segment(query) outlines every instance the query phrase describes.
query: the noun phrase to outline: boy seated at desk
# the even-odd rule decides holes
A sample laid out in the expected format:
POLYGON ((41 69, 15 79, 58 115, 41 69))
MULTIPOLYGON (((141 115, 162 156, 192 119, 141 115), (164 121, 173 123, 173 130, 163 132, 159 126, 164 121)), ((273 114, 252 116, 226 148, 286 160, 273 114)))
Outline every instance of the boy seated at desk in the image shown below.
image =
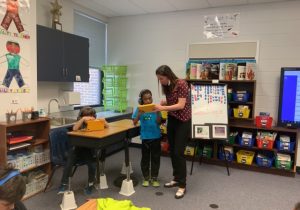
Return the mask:
MULTIPOLYGON (((94 188, 95 177, 96 173, 96 164, 95 151, 96 150, 87 148, 79 147, 73 147, 69 150, 68 159, 64 169, 62 178, 61 183, 58 194, 61 194, 65 192, 68 188, 68 180, 70 176, 74 163, 78 160, 82 161, 87 162, 88 170, 88 184, 86 188, 85 186, 84 192, 85 194, 90 195, 92 192, 94 188)), ((74 124, 73 129, 74 131, 82 129, 85 129, 89 120, 95 120, 96 118, 96 110, 91 107, 83 107, 80 111, 77 119, 78 121, 74 124)), ((108 122, 104 119, 103 119, 105 123, 105 127, 108 127, 108 122)))

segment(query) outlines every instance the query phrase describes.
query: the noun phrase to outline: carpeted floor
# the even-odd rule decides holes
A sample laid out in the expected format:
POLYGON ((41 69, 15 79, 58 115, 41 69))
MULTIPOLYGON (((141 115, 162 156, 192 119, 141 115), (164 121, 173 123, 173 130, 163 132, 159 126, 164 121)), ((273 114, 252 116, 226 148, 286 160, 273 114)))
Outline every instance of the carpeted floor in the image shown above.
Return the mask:
MULTIPOLYGON (((241 170, 237 169, 231 169, 231 175, 227 177, 226 168, 218 166, 203 164, 202 165, 196 164, 192 176, 188 175, 187 193, 184 198, 178 200, 174 198, 176 189, 168 189, 161 187, 157 188, 149 187, 146 188, 141 186, 141 182, 142 178, 139 163, 141 156, 140 148, 130 148, 130 157, 134 173, 132 174, 139 179, 139 184, 134 188, 136 192, 132 196, 128 197, 119 194, 120 188, 114 186, 113 181, 119 176, 124 158, 124 152, 119 152, 107 158, 105 169, 109 189, 96 191, 90 196, 84 195, 83 190, 87 180, 87 168, 84 166, 78 168, 72 180, 72 190, 74 191, 76 200, 78 206, 82 205, 88 198, 105 198, 109 197, 120 200, 127 199, 132 200, 135 205, 141 207, 149 207, 153 210, 209 210, 213 209, 228 210, 293 210, 294 205, 300 200, 300 176, 298 175, 294 178, 280 176, 241 170)), ((62 199, 62 195, 57 195, 57 191, 60 181, 62 170, 60 169, 56 173, 52 183, 52 187, 48 189, 46 193, 41 193, 29 199, 24 202, 28 210, 58 210, 62 199)), ((161 185, 171 179, 172 172, 170 159, 162 156, 161 161, 160 177, 161 185)), ((188 162, 188 172, 192 162, 188 162)))

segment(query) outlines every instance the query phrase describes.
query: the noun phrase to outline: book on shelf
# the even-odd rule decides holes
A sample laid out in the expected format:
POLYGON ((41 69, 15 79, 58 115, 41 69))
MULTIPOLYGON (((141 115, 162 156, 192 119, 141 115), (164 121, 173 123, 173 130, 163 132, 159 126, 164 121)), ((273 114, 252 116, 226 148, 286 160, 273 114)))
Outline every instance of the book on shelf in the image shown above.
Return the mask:
POLYGON ((19 143, 17 144, 9 145, 8 148, 9 151, 11 151, 19 149, 30 146, 32 144, 28 143, 19 143))
POLYGON ((218 63, 212 63, 211 66, 211 71, 210 78, 213 79, 219 79, 220 68, 220 64, 218 63))
POLYGON ((21 136, 9 136, 7 139, 7 143, 10 144, 14 144, 23 142, 32 140, 33 138, 33 136, 23 135, 21 136))
POLYGON ((219 80, 225 80, 226 70, 226 63, 220 63, 219 70, 219 80))
POLYGON ((257 64, 253 62, 247 62, 246 65, 246 72, 245 79, 248 80, 254 80, 255 78, 255 73, 257 68, 257 64))
POLYGON ((244 66, 239 65, 237 68, 238 68, 237 76, 237 80, 245 80, 246 74, 246 67, 244 66))
POLYGON ((235 63, 227 63, 226 66, 225 80, 236 80, 237 78, 237 64, 235 63))

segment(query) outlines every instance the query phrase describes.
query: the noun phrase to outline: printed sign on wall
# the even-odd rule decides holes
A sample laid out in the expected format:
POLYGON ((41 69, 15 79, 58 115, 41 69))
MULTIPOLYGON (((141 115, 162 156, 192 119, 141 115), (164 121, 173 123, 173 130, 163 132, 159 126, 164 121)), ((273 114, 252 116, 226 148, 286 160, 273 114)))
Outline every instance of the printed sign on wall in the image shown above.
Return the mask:
POLYGON ((0 37, 1 35, 0 44, 0 52, 2 52, 0 55, 0 93, 27 93, 30 91, 31 75, 31 70, 32 71, 30 62, 29 62, 31 54, 30 48, 30 35, 28 31, 28 27, 30 22, 30 7, 29 0, 0 0, 0 37))
POLYGON ((236 37, 239 35, 239 25, 240 13, 234 13, 232 14, 220 14, 214 15, 204 16, 204 35, 206 39, 215 38, 236 37))

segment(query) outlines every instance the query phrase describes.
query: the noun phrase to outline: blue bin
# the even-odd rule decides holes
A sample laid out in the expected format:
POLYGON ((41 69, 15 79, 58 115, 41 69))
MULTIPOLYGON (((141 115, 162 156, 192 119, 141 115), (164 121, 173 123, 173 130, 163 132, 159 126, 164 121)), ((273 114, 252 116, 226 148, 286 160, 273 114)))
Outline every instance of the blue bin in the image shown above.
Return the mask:
POLYGON ((228 117, 232 117, 233 115, 233 110, 234 109, 230 108, 228 110, 228 117))
POLYGON ((250 97, 250 95, 251 94, 247 93, 238 94, 236 92, 232 93, 233 95, 233 101, 240 102, 248 102, 250 97))
POLYGON ((271 157, 271 156, 263 158, 256 156, 256 162, 258 166, 264 167, 268 167, 268 168, 272 167, 274 159, 274 157, 271 157))
POLYGON ((296 142, 292 141, 288 143, 289 142, 276 141, 276 145, 277 149, 283 151, 287 151, 291 152, 294 151, 295 143, 296 142))
POLYGON ((240 136, 238 136, 239 144, 239 145, 244 146, 253 147, 254 145, 254 141, 255 143, 254 138, 254 137, 248 139, 247 137, 247 139, 243 138, 240 136))
MULTIPOLYGON (((225 153, 227 161, 233 161, 234 159, 234 154, 232 153, 228 153, 230 152, 225 151, 225 153)), ((218 158, 221 160, 225 160, 223 152, 220 152, 219 150, 218 154, 218 158)))

